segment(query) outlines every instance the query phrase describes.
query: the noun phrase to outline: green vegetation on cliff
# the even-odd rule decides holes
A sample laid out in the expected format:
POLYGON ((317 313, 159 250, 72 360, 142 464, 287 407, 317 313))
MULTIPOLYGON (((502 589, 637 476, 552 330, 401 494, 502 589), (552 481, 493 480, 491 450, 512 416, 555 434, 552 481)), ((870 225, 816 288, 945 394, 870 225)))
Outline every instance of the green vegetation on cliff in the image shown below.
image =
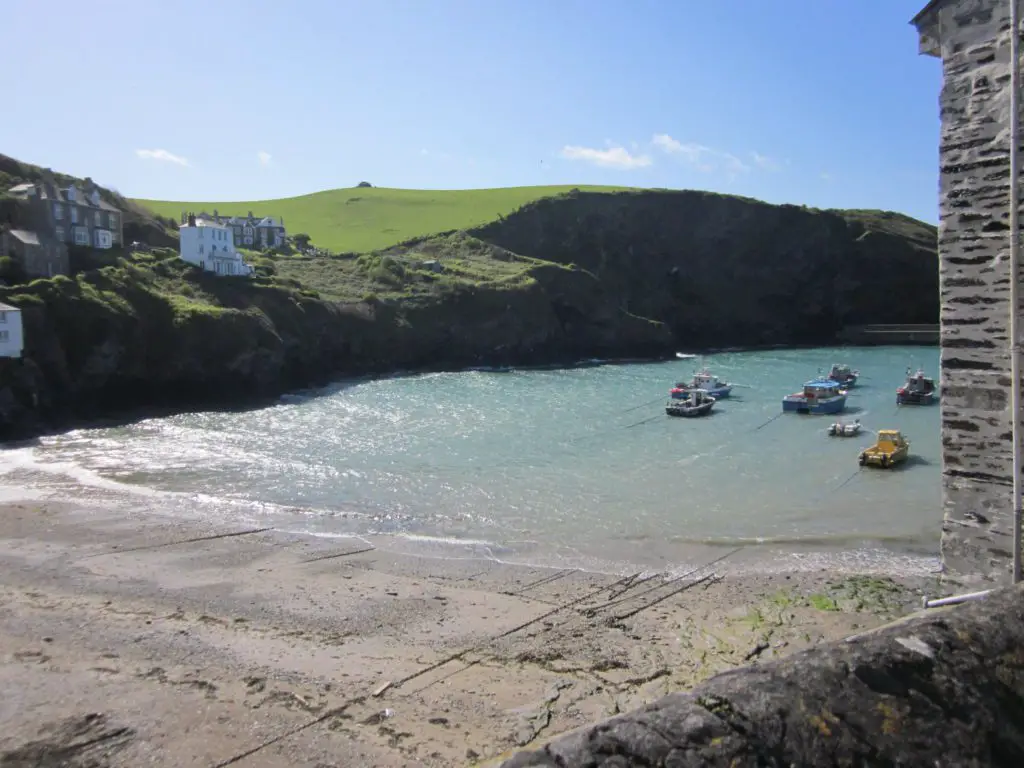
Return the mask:
MULTIPOLYGON (((283 218, 289 234, 304 233, 310 235, 315 245, 337 252, 363 252, 383 248, 398 242, 439 232, 480 226, 538 199, 564 194, 578 187, 566 186, 537 186, 470 190, 414 190, 362 187, 326 191, 291 198, 246 202, 180 202, 137 199, 133 202, 161 216, 178 220, 183 210, 212 213, 216 209, 221 215, 270 215, 283 218)), ((580 191, 613 192, 622 188, 585 186, 580 191)))
MULTIPOLYGON (((437 204, 441 197, 463 193, 415 193, 387 214, 395 191, 361 188, 344 194, 376 200, 378 217, 361 219, 362 237, 379 248, 326 255, 246 254, 258 266, 255 279, 219 277, 185 265, 171 248, 144 254, 97 252, 75 254, 73 275, 0 288, 0 300, 24 308, 26 348, 23 361, 0 360, 0 440, 79 423, 92 417, 136 413, 138 409, 231 406, 352 375, 414 369, 439 369, 473 365, 565 364, 588 358, 657 357, 685 348, 834 343, 842 326, 870 323, 935 323, 939 314, 935 228, 901 215, 876 211, 824 211, 694 191, 571 192, 553 197, 537 196, 514 211, 516 189, 465 193, 492 197, 488 204, 437 204), (436 232, 398 242, 401 232, 436 232), (508 214, 487 211, 501 199, 508 214), (446 212, 436 219, 416 207, 446 212), (485 220, 468 229, 458 222, 485 220)), ((170 224, 146 212, 148 226, 174 242, 170 224)), ((29 178, 41 170, 16 163, 16 176, 0 161, 5 178, 29 178)), ((283 212, 292 232, 296 221, 283 212)))

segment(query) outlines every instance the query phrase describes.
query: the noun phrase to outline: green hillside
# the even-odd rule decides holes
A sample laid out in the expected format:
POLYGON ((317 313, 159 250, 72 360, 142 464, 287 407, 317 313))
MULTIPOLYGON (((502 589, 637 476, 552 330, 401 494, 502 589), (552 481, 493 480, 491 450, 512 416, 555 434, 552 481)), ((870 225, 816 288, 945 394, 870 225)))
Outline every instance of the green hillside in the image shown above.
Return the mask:
POLYGON ((258 214, 283 217, 288 233, 308 233, 315 244, 336 252, 368 252, 416 237, 454 229, 463 229, 484 224, 502 215, 508 215, 521 206, 538 199, 566 193, 572 190, 614 192, 624 188, 605 186, 571 186, 565 185, 466 190, 414 190, 379 188, 352 188, 332 190, 284 199, 245 202, 185 202, 138 199, 134 201, 157 214, 177 221, 184 210, 232 215, 258 214))

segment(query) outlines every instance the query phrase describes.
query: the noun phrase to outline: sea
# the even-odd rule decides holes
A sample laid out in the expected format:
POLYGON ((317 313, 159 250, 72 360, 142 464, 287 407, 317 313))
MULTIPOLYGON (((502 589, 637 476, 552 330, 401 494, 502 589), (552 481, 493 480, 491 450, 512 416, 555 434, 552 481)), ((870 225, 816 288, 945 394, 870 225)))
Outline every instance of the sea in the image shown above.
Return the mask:
POLYGON ((895 392, 910 367, 937 376, 938 348, 890 346, 727 352, 657 363, 591 365, 553 370, 477 370, 343 381, 320 390, 291 393, 270 407, 240 412, 191 412, 110 428, 79 429, 0 452, 0 499, 69 500, 97 507, 184 517, 239 526, 259 526, 431 558, 475 559, 616 573, 685 570, 727 556, 733 568, 764 571, 833 569, 924 575, 936 570, 941 521, 939 408, 895 405, 895 392), (781 399, 835 362, 847 363, 861 373, 842 418, 859 419, 867 430, 898 428, 911 440, 911 461, 894 471, 860 469, 857 455, 874 437, 835 438, 826 433, 835 417, 781 414, 781 399), (732 397, 720 400, 707 418, 674 419, 663 412, 670 388, 703 365, 735 386, 732 397))

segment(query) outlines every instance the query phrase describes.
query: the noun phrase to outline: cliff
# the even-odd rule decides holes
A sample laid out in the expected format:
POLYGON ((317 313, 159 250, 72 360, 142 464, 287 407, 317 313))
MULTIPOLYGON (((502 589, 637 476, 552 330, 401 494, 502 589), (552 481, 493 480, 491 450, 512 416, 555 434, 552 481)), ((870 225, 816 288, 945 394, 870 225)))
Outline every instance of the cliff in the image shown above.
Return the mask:
POLYGON ((687 693, 674 693, 640 709, 560 737, 539 751, 521 753, 502 763, 503 768, 609 768, 628 765, 696 767, 775 766, 1016 766, 1024 764, 1024 673, 1024 591, 1017 586, 948 611, 939 611, 850 640, 819 647, 780 661, 733 670, 711 678, 687 693))
POLYGON ((845 324, 937 322, 938 298, 934 228, 892 213, 819 211, 696 192, 633 192, 613 194, 581 193, 540 201, 480 229, 414 240, 374 254, 322 256, 268 256, 257 258, 258 279, 217 278, 186 266, 171 251, 107 257, 108 266, 26 285, 0 288, 0 300, 24 308, 27 353, 22 361, 0 360, 0 440, 24 437, 102 417, 128 418, 140 412, 240 405, 344 376, 399 370, 473 365, 569 363, 593 357, 656 357, 704 347, 830 343, 845 324))

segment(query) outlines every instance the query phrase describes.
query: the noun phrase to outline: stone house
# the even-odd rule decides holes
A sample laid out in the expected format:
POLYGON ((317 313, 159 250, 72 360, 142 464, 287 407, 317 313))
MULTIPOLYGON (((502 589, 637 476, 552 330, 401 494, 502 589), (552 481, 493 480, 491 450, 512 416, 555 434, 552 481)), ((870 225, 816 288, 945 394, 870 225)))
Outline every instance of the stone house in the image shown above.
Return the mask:
MULTIPOLYGON (((196 221, 207 221, 213 224, 227 226, 232 230, 235 247, 258 250, 262 250, 284 246, 287 237, 283 219, 270 216, 256 217, 251 211, 245 216, 221 216, 215 209, 212 215, 204 212, 195 215, 196 221)), ((186 220, 186 214, 182 214, 182 221, 186 220)))
POLYGON ((919 33, 919 52, 941 59, 943 82, 940 98, 939 207, 940 310, 943 527, 942 555, 946 573, 960 581, 1006 582, 1012 577, 1012 415, 1010 407, 1009 300, 1009 164, 1010 0, 933 0, 911 21, 919 33))
POLYGON ((64 244, 107 249, 123 244, 123 217, 121 211, 101 198, 98 187, 87 178, 82 186, 75 184, 62 189, 51 180, 17 185, 9 190, 9 194, 27 204, 32 220, 32 229, 41 235, 47 235, 64 244))
POLYGON ((0 232, 0 256, 10 255, 20 263, 26 275, 31 278, 48 277, 69 273, 69 261, 68 250, 65 244, 43 230, 33 231, 22 229, 7 228, 0 232))

